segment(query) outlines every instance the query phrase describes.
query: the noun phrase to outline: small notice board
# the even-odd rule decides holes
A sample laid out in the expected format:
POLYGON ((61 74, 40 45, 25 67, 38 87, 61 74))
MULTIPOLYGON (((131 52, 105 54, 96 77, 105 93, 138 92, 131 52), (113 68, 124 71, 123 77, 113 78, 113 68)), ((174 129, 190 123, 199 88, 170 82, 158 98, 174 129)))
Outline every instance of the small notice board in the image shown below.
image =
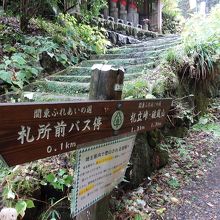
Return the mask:
POLYGON ((72 202, 72 215, 75 216, 80 212, 84 210, 95 203, 102 198, 111 192, 122 180, 124 176, 127 165, 129 161, 134 144, 136 135, 135 134, 127 136, 119 137, 115 140, 105 142, 85 148, 82 148, 77 151, 77 157, 76 180, 75 187, 72 194, 73 197, 72 202))

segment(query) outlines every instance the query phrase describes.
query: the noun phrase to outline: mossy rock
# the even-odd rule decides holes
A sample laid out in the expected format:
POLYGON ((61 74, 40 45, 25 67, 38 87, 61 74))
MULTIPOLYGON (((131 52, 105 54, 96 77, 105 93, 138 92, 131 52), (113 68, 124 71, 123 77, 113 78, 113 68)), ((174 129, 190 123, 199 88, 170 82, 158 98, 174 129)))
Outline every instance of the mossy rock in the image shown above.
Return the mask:
POLYGON ((153 155, 153 153, 152 149, 148 143, 148 141, 146 133, 142 133, 144 134, 138 134, 136 140, 134 148, 131 157, 131 161, 130 159, 132 166, 130 172, 127 172, 127 177, 133 187, 138 187, 143 181, 143 179, 151 175, 151 174, 153 170, 151 162, 151 159, 153 155))
POLYGON ((160 129, 156 129, 156 130, 151 131, 147 133, 148 137, 148 141, 151 147, 155 149, 156 149, 156 148, 159 142, 160 143, 162 139, 163 141, 163 135, 160 129))

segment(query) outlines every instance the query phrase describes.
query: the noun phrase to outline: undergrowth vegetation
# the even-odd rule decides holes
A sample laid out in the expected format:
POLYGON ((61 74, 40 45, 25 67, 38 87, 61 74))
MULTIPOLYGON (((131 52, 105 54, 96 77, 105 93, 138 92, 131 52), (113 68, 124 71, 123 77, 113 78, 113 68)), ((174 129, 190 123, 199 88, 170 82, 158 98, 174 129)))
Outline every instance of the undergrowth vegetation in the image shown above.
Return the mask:
POLYGON ((0 17, 1 21, 0 30, 0 44, 2 45, 0 48, 0 80, 7 85, 5 87, 6 90, 9 86, 14 90, 21 89, 29 82, 40 75, 43 72, 47 74, 67 67, 76 64, 80 61, 88 58, 91 54, 98 53, 104 53, 106 46, 108 42, 105 38, 105 30, 96 28, 83 23, 78 23, 74 17, 70 15, 65 15, 61 14, 54 22, 38 18, 30 20, 30 28, 34 34, 34 37, 19 31, 19 21, 15 18, 10 18, 0 17))
POLYGON ((131 82, 127 82, 125 85, 123 92, 123 97, 126 99, 137 99, 146 98, 149 91, 148 86, 149 86, 147 82, 147 81, 141 79, 137 79, 131 82))
MULTIPOLYGON (((3 204, 7 207, 14 207, 19 215, 23 218, 27 211, 36 207, 42 210, 42 213, 39 219, 43 220, 52 219, 52 215, 56 212, 57 216, 59 216, 59 212, 54 210, 54 207, 64 200, 67 200, 70 195, 70 188, 73 182, 73 169, 67 169, 59 165, 62 161, 57 160, 58 164, 57 167, 52 167, 51 164, 47 163, 48 166, 45 166, 45 161, 38 161, 38 162, 29 164, 29 166, 17 166, 13 169, 9 170, 2 164, 1 168, 1 172, 0 179, 2 183, 3 189, 2 196, 3 194, 3 204), (48 191, 54 193, 54 195, 50 197, 50 192, 48 195, 48 191), (54 201, 51 203, 51 199, 54 201)), ((53 219, 59 219, 58 217, 53 219)))
POLYGON ((220 57, 220 21, 219 17, 220 11, 220 5, 217 5, 212 11, 210 15, 206 17, 199 14, 195 14, 186 24, 182 35, 183 39, 183 47, 182 45, 170 50, 167 54, 166 58, 169 64, 174 65, 172 64, 178 63, 174 67, 181 73, 183 78, 187 78, 188 77, 197 81, 201 81, 211 79, 214 75, 214 68, 215 64, 219 61, 220 57))
POLYGON ((170 34, 180 33, 182 30, 183 22, 184 24, 184 19, 182 15, 178 6, 178 0, 163 0, 162 20, 162 32, 165 34, 172 33, 170 34))
POLYGON ((166 55, 166 68, 169 68, 177 74, 180 80, 182 86, 185 93, 191 94, 191 93, 195 95, 198 109, 198 111, 204 112, 208 104, 207 97, 215 96, 218 91, 219 63, 220 59, 220 21, 219 17, 220 13, 220 5, 218 5, 212 9, 211 13, 206 17, 203 15, 197 14, 193 15, 191 19, 188 20, 183 31, 182 36, 184 43, 168 51, 166 55))

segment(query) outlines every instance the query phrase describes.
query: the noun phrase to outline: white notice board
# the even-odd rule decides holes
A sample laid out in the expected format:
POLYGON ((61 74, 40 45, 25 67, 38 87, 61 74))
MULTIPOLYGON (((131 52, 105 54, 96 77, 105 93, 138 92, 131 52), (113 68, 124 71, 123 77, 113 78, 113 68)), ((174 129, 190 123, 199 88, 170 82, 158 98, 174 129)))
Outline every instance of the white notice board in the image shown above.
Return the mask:
POLYGON ((72 215, 75 216, 87 208, 92 205, 112 191, 122 180, 125 174, 126 168, 131 156, 132 151, 134 144, 136 135, 132 135, 127 137, 119 138, 116 140, 104 142, 104 143, 77 150, 76 182, 72 194, 72 202, 71 207, 72 211, 72 215))

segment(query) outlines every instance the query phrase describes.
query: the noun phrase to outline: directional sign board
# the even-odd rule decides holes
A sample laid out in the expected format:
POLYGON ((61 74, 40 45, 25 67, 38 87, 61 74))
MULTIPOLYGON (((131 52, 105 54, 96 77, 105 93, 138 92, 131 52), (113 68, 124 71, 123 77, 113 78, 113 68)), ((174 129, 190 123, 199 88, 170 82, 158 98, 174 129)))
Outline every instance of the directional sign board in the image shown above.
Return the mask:
POLYGON ((150 100, 111 101, 94 101, 78 102, 74 103, 70 102, 58 103, 36 103, 0 104, 0 154, 8 165, 11 166, 28 162, 59 154, 79 148, 83 144, 116 135, 130 133, 134 133, 152 130, 161 127, 164 123, 171 104, 171 99, 155 99, 150 100))

